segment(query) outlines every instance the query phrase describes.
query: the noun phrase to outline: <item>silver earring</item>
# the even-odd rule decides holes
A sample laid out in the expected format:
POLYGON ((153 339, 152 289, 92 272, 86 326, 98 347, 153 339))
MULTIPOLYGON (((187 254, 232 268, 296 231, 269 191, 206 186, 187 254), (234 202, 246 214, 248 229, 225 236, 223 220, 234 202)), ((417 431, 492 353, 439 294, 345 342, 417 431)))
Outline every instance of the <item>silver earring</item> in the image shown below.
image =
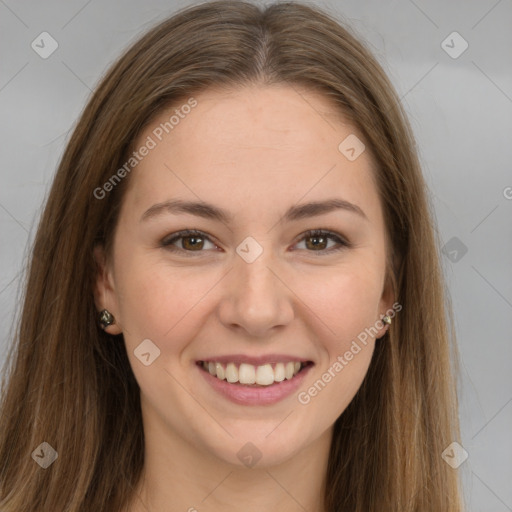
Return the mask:
POLYGON ((105 309, 100 312, 99 321, 102 329, 105 330, 108 326, 113 324, 114 322, 114 316, 106 309, 105 309))
POLYGON ((389 325, 391 325, 392 321, 390 316, 386 315, 382 318, 382 321, 389 325))

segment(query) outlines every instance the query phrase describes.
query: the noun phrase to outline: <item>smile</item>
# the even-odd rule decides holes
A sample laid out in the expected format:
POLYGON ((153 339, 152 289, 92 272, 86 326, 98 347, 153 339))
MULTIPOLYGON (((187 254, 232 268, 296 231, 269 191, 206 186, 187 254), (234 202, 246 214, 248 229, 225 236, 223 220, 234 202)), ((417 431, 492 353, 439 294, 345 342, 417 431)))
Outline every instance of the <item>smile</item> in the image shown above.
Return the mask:
POLYGON ((199 361, 198 363, 204 370, 209 372, 213 376, 220 380, 224 380, 229 383, 236 384, 266 386, 270 386, 276 382, 280 382, 291 379, 301 371, 310 362, 291 361, 287 362, 269 363, 257 366, 246 363, 242 363, 238 364, 234 362, 223 363, 214 361, 199 361))

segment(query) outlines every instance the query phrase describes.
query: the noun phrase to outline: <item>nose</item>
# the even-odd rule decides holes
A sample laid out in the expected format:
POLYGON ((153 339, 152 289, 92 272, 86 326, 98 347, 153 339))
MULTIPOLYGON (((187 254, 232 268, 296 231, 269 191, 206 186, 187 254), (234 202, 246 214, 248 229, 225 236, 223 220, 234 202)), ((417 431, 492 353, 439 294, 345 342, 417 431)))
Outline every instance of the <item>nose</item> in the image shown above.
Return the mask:
POLYGON ((219 316, 221 321, 227 328, 245 331, 246 335, 258 338, 269 338, 277 329, 282 329, 292 321, 294 316, 293 300, 294 294, 283 276, 284 272, 282 269, 270 255, 270 250, 265 250, 256 260, 250 263, 237 256, 233 267, 226 277, 224 285, 224 292, 219 309, 219 316))

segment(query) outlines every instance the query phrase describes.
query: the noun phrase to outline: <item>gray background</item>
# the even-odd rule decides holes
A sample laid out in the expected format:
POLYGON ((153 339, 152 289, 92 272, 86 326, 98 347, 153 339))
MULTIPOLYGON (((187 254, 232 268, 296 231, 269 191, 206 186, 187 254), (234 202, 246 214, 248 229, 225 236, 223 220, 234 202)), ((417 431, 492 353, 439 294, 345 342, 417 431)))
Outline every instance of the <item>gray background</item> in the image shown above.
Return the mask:
MULTIPOLYGON (((348 21, 373 50, 399 92, 417 139, 424 172, 431 191, 441 238, 447 246, 443 266, 453 303, 462 362, 460 384, 462 442, 470 457, 460 466, 469 512, 512 512, 512 389, 510 320, 512 316, 512 198, 511 145, 512 121, 512 4, 510 0, 432 1, 411 0, 350 2, 312 1, 348 21), (455 59, 448 55, 440 44, 455 30, 470 44, 467 50, 455 59)), ((43 202, 69 133, 97 82, 110 63, 145 30, 180 7, 192 4, 186 1, 28 1, 0 0, 0 95, 2 156, 0 170, 0 363, 4 358, 20 287, 22 266, 27 254, 27 242, 32 239, 43 202), (30 46, 43 31, 50 33, 60 46, 51 56, 44 60, 30 46)), ((461 48, 461 40, 446 40, 454 52, 461 48)))

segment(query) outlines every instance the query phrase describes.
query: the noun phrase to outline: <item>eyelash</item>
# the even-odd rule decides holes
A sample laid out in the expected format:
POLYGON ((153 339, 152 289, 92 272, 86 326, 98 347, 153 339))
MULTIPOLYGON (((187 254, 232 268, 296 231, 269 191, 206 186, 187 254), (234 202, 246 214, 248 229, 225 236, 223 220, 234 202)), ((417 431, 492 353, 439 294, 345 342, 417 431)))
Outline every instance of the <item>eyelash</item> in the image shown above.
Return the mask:
MULTIPOLYGON (((316 253, 321 256, 349 248, 353 245, 347 241, 336 233, 326 230, 316 229, 305 232, 302 237, 297 243, 311 237, 324 237, 328 239, 333 240, 339 244, 337 247, 315 251, 313 250, 309 251, 306 249, 307 252, 316 253)), ((161 242, 161 246, 172 252, 199 253, 204 250, 192 251, 171 246, 173 243, 183 238, 196 236, 208 241, 214 243, 206 234, 198 230, 184 230, 173 234, 170 238, 166 238, 161 242)))

